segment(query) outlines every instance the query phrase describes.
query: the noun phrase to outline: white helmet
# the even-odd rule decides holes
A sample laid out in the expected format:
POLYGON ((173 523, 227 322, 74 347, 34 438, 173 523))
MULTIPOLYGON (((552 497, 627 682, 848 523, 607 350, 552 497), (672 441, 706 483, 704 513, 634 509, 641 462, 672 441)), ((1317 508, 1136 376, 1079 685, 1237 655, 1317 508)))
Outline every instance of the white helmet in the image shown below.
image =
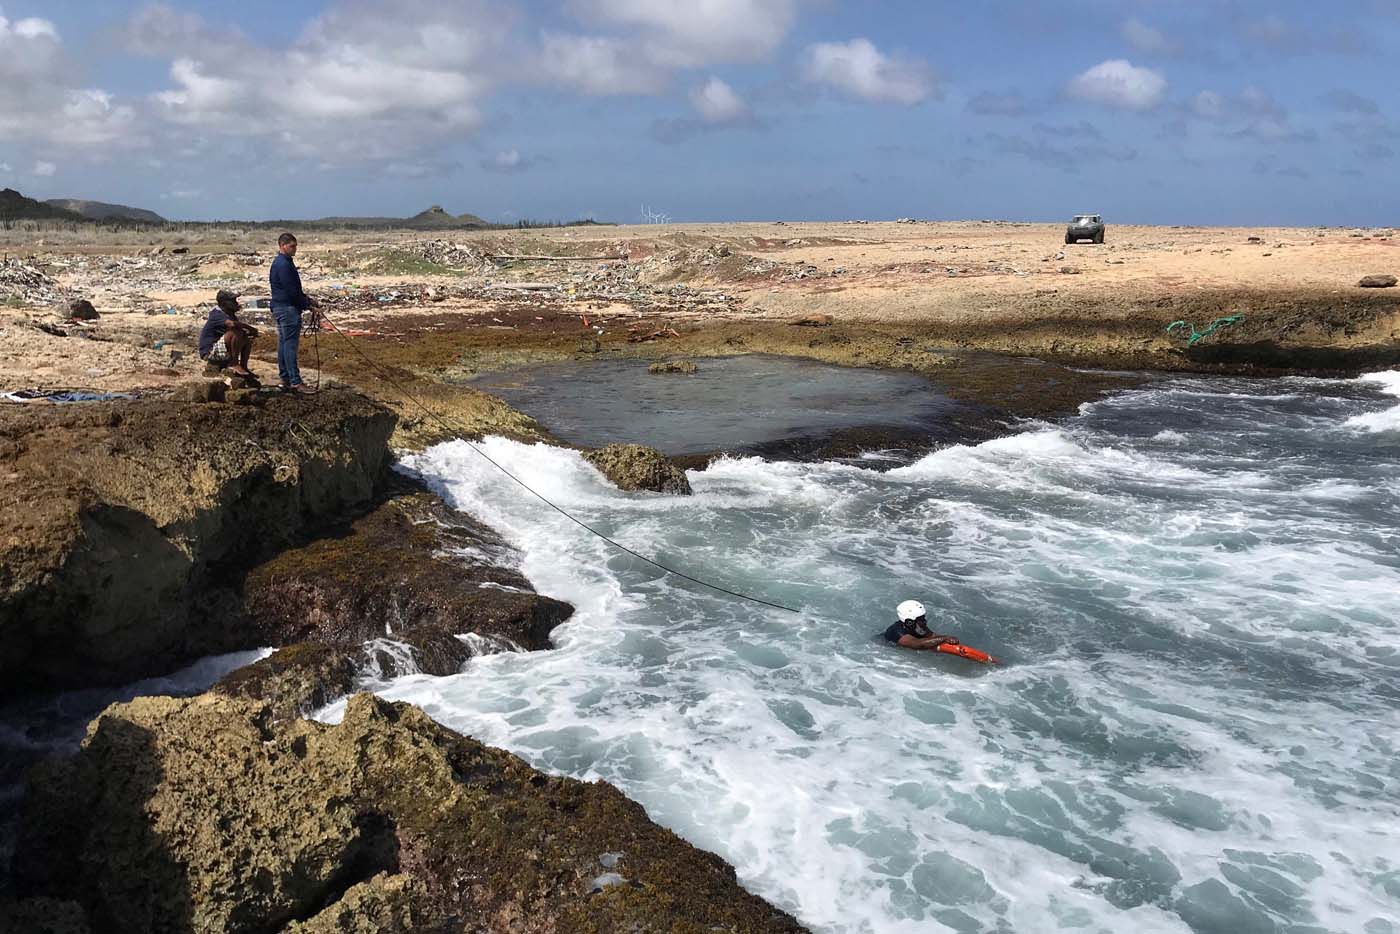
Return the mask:
POLYGON ((898 619, 902 622, 912 622, 925 616, 926 611, 923 604, 914 600, 908 600, 899 604, 897 608, 898 619))

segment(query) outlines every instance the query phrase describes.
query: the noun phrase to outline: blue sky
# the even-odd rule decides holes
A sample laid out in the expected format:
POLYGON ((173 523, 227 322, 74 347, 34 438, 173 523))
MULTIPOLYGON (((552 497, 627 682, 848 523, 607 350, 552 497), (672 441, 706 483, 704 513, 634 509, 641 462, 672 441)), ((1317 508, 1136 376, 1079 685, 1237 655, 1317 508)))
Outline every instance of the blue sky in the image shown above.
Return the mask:
POLYGON ((635 222, 643 203, 682 221, 922 217, 1055 220, 1080 211, 1102 212, 1112 221, 1172 224, 1395 224, 1400 213, 1400 88, 1393 69, 1400 49, 1400 0, 1209 2, 851 2, 847 0, 325 0, 321 2, 163 3, 0 0, 0 183, 37 197, 81 197, 147 206, 173 218, 298 218, 342 214, 407 216, 433 203, 496 220, 581 217, 635 222))

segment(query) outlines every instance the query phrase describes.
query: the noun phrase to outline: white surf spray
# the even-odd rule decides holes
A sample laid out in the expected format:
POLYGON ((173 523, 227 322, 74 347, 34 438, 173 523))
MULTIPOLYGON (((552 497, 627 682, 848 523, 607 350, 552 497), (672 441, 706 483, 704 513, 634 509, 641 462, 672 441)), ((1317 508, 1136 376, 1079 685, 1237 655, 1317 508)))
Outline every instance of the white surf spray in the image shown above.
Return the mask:
POLYGON ((541 493, 633 548, 728 587, 805 609, 799 617, 723 598, 620 555, 529 496, 459 441, 408 460, 458 507, 490 523, 522 551, 522 570, 540 590, 577 606, 551 652, 481 656, 454 678, 409 677, 379 685, 382 694, 419 703, 435 718, 554 772, 615 783, 660 822, 734 863, 744 884, 822 932, 1097 931, 1391 930, 1400 882, 1390 844, 1400 813, 1395 757, 1400 689, 1400 464, 1377 454, 1380 436, 1337 429, 1362 406, 1346 383, 1288 383, 1289 393, 1238 380, 1159 386, 1094 405, 1076 420, 979 445, 947 448, 885 475, 850 465, 723 460, 692 476, 693 498, 618 493, 571 451, 488 438, 483 448, 541 493), (892 649, 876 638, 899 599, 923 599, 938 627, 1008 660, 1002 670, 892 649))
MULTIPOLYGON (((1349 418, 1344 424, 1348 427, 1374 432, 1400 432, 1400 404, 1382 411, 1366 413, 1349 418)), ((1394 396, 1400 396, 1400 369, 1369 374, 1360 377, 1360 381, 1378 385, 1382 392, 1394 396)))

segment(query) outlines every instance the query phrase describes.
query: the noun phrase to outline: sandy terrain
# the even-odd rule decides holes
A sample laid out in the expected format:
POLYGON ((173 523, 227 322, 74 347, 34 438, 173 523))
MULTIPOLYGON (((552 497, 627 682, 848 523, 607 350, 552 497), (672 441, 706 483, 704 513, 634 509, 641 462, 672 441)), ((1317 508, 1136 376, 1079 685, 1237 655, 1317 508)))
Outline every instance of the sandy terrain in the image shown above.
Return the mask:
MULTIPOLYGON (((885 358, 864 345, 898 333, 946 346, 1031 354, 1069 362, 1186 368, 1240 363, 1232 357, 1183 356, 1184 341, 1164 334, 1165 325, 1181 317, 1203 326, 1217 316, 1243 312, 1246 320, 1214 339, 1218 348, 1274 346, 1355 350, 1382 357, 1400 341, 1400 289, 1358 289, 1363 274, 1400 273, 1398 244, 1389 230, 1109 227, 1106 245, 1064 245, 1062 226, 1003 223, 853 223, 680 225, 447 233, 305 233, 298 258, 308 290, 324 298, 340 325, 404 343, 467 341, 480 366, 588 352, 597 340, 604 351, 648 355, 717 352, 711 347, 806 352, 845 362, 924 366, 885 358), (807 329, 771 327, 812 314, 829 316, 845 337, 822 349, 807 329), (490 260, 503 255, 594 257, 626 254, 627 260, 558 262, 490 260), (746 328, 767 337, 738 348, 731 334, 746 328)), ((250 300, 266 294, 266 268, 274 252, 266 231, 205 228, 129 243, 112 234, 79 243, 70 235, 7 245, 11 256, 50 277, 51 289, 9 289, 0 274, 0 387, 146 389, 166 387, 201 371, 193 351, 199 324, 218 287, 234 287, 250 300), (66 322, 68 300, 90 298, 103 317, 85 326, 66 322)), ((268 362, 275 354, 270 326, 257 356, 268 362)), ((327 364, 353 377, 353 366, 327 364)), ((315 362, 303 342, 304 366, 315 362)))

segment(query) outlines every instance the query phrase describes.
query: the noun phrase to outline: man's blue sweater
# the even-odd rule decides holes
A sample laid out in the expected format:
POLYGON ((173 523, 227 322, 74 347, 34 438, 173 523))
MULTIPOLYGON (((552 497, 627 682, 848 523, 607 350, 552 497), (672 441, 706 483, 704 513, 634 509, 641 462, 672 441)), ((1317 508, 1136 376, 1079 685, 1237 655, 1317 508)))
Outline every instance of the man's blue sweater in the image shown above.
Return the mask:
POLYGON ((273 261, 269 276, 271 295, 271 305, 276 306, 291 306, 303 311, 310 308, 311 302, 303 290, 299 274, 291 257, 280 252, 273 261))

